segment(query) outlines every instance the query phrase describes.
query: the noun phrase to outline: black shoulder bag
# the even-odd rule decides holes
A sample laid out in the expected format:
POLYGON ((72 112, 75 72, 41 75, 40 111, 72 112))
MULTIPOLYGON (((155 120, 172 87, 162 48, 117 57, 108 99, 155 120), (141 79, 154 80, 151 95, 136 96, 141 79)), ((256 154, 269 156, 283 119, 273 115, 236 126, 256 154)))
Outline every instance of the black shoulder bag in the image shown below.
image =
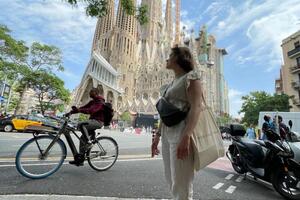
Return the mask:
POLYGON ((164 97, 168 89, 167 87, 162 97, 159 100, 156 105, 156 108, 159 114, 161 119, 166 126, 170 127, 176 125, 186 118, 188 111, 185 112, 180 110, 180 109, 175 106, 167 101, 165 97, 164 97))

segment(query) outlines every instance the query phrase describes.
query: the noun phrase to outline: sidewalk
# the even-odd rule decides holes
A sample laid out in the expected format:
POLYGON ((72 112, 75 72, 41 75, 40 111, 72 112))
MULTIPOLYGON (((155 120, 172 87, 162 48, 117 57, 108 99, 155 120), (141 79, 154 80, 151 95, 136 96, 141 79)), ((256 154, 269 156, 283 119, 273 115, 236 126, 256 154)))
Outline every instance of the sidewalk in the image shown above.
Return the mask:
POLYGON ((31 195, 27 194, 29 195, 0 195, 0 200, 74 200, 72 199, 77 200, 83 199, 86 200, 155 200, 153 199, 149 199, 131 198, 127 198, 109 197, 101 197, 83 196, 78 196, 60 195, 31 195))

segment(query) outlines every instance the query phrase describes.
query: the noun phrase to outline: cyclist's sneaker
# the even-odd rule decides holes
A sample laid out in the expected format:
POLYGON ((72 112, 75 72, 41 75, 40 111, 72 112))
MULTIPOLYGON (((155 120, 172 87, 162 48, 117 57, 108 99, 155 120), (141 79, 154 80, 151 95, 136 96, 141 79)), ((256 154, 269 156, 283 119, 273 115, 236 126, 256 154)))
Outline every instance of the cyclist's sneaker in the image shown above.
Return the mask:
POLYGON ((74 161, 69 161, 69 165, 70 164, 78 166, 82 166, 85 164, 82 162, 78 162, 80 161, 72 160, 74 161))

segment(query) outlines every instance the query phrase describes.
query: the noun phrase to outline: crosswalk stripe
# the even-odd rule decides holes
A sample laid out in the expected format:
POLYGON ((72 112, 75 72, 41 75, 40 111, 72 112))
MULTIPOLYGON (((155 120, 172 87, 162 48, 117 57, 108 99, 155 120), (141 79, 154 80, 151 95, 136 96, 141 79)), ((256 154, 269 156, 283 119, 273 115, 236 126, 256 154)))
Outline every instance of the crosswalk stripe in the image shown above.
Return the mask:
POLYGON ((224 192, 232 194, 235 190, 236 188, 236 186, 232 186, 232 185, 228 188, 226 188, 228 189, 224 192))
POLYGON ((235 174, 230 174, 225 177, 226 180, 230 180, 234 175, 235 174))
POLYGON ((217 184, 212 188, 218 190, 219 189, 225 184, 223 183, 219 183, 217 184))

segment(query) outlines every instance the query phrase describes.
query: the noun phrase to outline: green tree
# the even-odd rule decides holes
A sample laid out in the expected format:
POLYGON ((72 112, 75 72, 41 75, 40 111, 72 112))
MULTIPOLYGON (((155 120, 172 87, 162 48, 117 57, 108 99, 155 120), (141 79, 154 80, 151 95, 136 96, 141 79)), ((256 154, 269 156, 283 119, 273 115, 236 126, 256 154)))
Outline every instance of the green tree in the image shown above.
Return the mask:
MULTIPOLYGON (((86 13, 88 16, 95 17, 102 17, 106 15, 107 15, 108 11, 107 7, 108 5, 108 0, 66 0, 68 3, 74 6, 77 6, 80 1, 86 5, 86 13)), ((143 5, 142 5, 138 7, 134 5, 133 0, 120 0, 121 3, 125 11, 128 15, 134 15, 142 25, 148 22, 147 11, 148 10, 147 6, 143 5)))
POLYGON ((244 118, 243 116, 242 122, 248 124, 252 124, 257 125, 258 122, 259 112, 264 111, 277 111, 288 112, 291 107, 289 104, 289 99, 293 97, 291 97, 285 94, 278 95, 278 94, 271 95, 263 91, 254 91, 256 92, 252 92, 248 95, 242 97, 243 103, 241 109, 239 113, 244 113, 244 118))
POLYGON ((59 106, 69 102, 70 98, 70 92, 64 88, 64 82, 54 74, 50 73, 46 70, 40 70, 36 72, 35 72, 31 75, 35 77, 33 80, 30 76, 29 78, 30 79, 25 81, 28 86, 35 91, 36 96, 38 99, 39 103, 39 107, 42 113, 43 114, 44 114, 46 110, 50 109, 54 110, 58 109, 59 106), (55 101, 62 102, 54 104, 54 100, 55 101))
POLYGON ((51 73, 55 70, 62 71, 64 70, 64 67, 61 65, 62 61, 62 56, 61 52, 57 47, 49 45, 42 44, 35 42, 31 45, 27 56, 22 66, 23 66, 21 75, 20 82, 19 86, 17 91, 19 92, 21 97, 16 109, 16 112, 19 112, 20 108, 20 103, 24 97, 26 91, 34 85, 29 82, 34 82, 36 78, 36 73, 42 72, 51 73))
POLYGON ((11 37, 10 35, 11 31, 5 26, 4 25, 0 25, 0 39, 3 43, 0 47, 0 73, 1 77, 5 77, 9 80, 15 80, 18 76, 24 69, 23 63, 25 62, 27 55, 28 49, 23 41, 18 41, 11 37))
POLYGON ((121 116, 120 117, 120 118, 122 121, 131 122, 131 115, 128 111, 124 111, 126 112, 123 112, 121 116))
MULTIPOLYGON (((0 80, 4 80, 12 87, 10 88, 15 88, 16 84, 20 79, 21 75, 26 68, 27 67, 22 64, 25 62, 27 55, 28 49, 23 41, 19 41, 10 36, 11 32, 6 26, 0 24, 0 42, 1 40, 0 49, 0 80)), ((17 98, 10 98, 12 100, 17 100, 17 98)), ((11 108, 9 105, 8 109, 11 108)), ((13 101, 14 103, 18 101, 13 101)), ((5 98, 9 98, 9 96, 8 97, 5 98)))

